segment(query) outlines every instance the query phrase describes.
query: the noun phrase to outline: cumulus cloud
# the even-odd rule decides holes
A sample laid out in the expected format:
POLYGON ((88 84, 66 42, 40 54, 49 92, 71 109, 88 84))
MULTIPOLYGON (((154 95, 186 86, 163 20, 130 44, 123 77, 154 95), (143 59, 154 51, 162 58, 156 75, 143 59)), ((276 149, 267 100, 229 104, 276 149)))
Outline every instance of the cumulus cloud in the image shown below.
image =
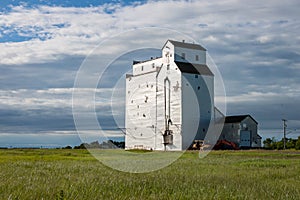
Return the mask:
MULTIPOLYGON (((282 114, 277 112, 277 116, 284 116, 298 122, 297 114, 289 106, 299 107, 295 100, 299 98, 300 55, 299 36, 300 27, 298 9, 300 5, 298 0, 281 1, 277 0, 259 1, 246 1, 224 0, 222 1, 152 1, 127 5, 119 3, 85 7, 68 7, 37 5, 32 7, 24 5, 18 6, 13 6, 9 9, 0 13, 0 65, 0 104, 2 116, 6 123, 13 127, 12 121, 26 118, 25 113, 32 117, 31 121, 23 121, 22 129, 26 123, 34 125, 33 121, 38 119, 40 110, 47 112, 48 119, 59 119, 53 123, 65 122, 56 113, 67 113, 65 120, 71 125, 72 87, 79 67, 84 58, 94 50, 95 60, 90 62, 91 66, 86 86, 91 86, 89 81, 98 79, 97 70, 105 68, 96 58, 102 55, 106 62, 115 59, 111 54, 130 50, 134 46, 162 48, 162 40, 169 38, 174 39, 169 29, 175 30, 191 37, 205 46, 221 72, 225 85, 227 96, 229 114, 239 114, 250 113, 262 122, 264 128, 279 127, 275 123, 278 119, 274 117, 274 105, 283 105, 282 114), (157 27, 164 28, 165 32, 158 29, 140 34, 133 32, 126 35, 126 31, 138 29, 144 27, 157 27), (110 41, 111 45, 103 48, 94 49, 98 44, 102 44, 114 35, 116 40, 110 41), (123 35, 122 39, 117 40, 119 34, 123 35), (271 118, 269 123, 266 117, 271 118)), ((111 91, 96 91, 96 100, 96 107, 101 108, 109 115, 108 107, 110 103, 104 97, 109 96, 111 91)), ((76 105, 83 109, 93 107, 93 103, 78 101, 76 105)), ((109 118, 102 118, 103 122, 109 124, 109 118)), ((82 90, 82 95, 91 89, 82 90)), ((113 86, 107 83, 108 90, 113 86)), ((47 129, 46 125, 39 129, 47 129)), ((175 39, 182 40, 178 35, 175 39)), ((45 125, 47 119, 42 119, 45 125)))
POLYGON ((246 41, 262 43, 271 42, 273 37, 276 41, 285 40, 293 41, 287 37, 294 36, 297 38, 299 25, 297 22, 298 16, 295 8, 298 2, 293 0, 283 3, 279 1, 262 2, 256 1, 248 2, 246 7, 243 1, 233 1, 227 0, 216 2, 194 1, 190 2, 182 1, 153 1, 143 4, 122 6, 119 4, 106 4, 95 7, 78 8, 74 7, 62 7, 40 6, 30 8, 22 6, 13 7, 11 11, 7 13, 2 13, 0 22, 1 34, 8 34, 13 31, 22 36, 28 36, 27 40, 15 43, 9 42, 1 43, 1 49, 7 49, 0 54, 2 64, 21 64, 35 62, 47 62, 60 59, 64 55, 87 55, 98 43, 111 36, 130 29, 146 27, 160 27, 171 28, 189 34, 197 40, 209 46, 218 44, 227 48, 237 44, 241 49, 246 41), (107 10, 112 10, 108 14, 107 10), (290 31, 286 34, 286 29, 290 31))

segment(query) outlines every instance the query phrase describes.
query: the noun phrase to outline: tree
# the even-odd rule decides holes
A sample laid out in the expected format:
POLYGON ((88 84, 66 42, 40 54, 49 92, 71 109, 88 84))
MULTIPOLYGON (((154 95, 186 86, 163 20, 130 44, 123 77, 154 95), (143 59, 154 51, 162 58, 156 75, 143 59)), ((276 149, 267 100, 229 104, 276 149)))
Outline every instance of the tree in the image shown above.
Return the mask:
POLYGON ((276 147, 276 142, 274 136, 271 140, 271 138, 266 138, 263 142, 265 150, 266 149, 275 149, 276 147))
POLYGON ((283 140, 276 142, 276 148, 277 150, 281 150, 284 149, 284 144, 283 140))
POLYGON ((300 150, 300 136, 299 136, 297 141, 295 143, 295 148, 296 150, 300 150))
POLYGON ((296 142, 297 140, 290 138, 288 139, 287 140, 286 145, 286 149, 294 149, 296 144, 296 142))

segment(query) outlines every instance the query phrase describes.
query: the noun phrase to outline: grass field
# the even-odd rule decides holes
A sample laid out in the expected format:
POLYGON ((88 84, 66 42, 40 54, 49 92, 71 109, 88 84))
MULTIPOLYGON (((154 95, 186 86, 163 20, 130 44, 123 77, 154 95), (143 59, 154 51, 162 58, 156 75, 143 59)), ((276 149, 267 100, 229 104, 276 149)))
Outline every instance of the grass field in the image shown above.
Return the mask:
POLYGON ((7 150, 0 150, 0 199, 98 199, 252 199, 300 199, 300 151, 214 151, 202 159, 198 159, 198 152, 187 152, 175 162, 167 167, 157 171, 146 173, 136 174, 117 171, 107 167, 93 157, 85 150, 55 150, 39 149, 31 150, 27 149, 19 150, 11 149, 7 150))

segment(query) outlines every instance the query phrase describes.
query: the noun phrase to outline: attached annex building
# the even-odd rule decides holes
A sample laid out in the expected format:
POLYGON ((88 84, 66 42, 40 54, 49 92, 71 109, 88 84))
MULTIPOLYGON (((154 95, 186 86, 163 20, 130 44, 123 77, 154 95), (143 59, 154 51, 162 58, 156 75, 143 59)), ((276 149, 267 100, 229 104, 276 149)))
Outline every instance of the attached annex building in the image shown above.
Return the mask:
POLYGON ((239 145, 240 148, 257 148, 261 147, 261 141, 262 137, 258 134, 257 130, 258 122, 250 115, 238 115, 236 116, 226 116, 225 121, 225 122, 222 133, 220 137, 221 140, 225 140, 233 142, 239 145))

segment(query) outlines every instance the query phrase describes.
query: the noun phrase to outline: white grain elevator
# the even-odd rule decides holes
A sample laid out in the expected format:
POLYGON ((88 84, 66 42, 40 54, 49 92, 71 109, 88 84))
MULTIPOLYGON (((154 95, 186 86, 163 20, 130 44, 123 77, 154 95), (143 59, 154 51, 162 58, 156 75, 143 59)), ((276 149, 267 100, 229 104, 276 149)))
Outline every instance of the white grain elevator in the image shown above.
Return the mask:
POLYGON ((162 56, 158 58, 142 61, 134 61, 132 74, 126 74, 126 107, 125 126, 126 130, 125 141, 125 149, 133 149, 172 150, 185 150, 190 146, 194 139, 203 140, 207 132, 208 127, 214 116, 214 76, 206 64, 206 49, 197 44, 168 40, 164 45, 162 49, 162 56))

